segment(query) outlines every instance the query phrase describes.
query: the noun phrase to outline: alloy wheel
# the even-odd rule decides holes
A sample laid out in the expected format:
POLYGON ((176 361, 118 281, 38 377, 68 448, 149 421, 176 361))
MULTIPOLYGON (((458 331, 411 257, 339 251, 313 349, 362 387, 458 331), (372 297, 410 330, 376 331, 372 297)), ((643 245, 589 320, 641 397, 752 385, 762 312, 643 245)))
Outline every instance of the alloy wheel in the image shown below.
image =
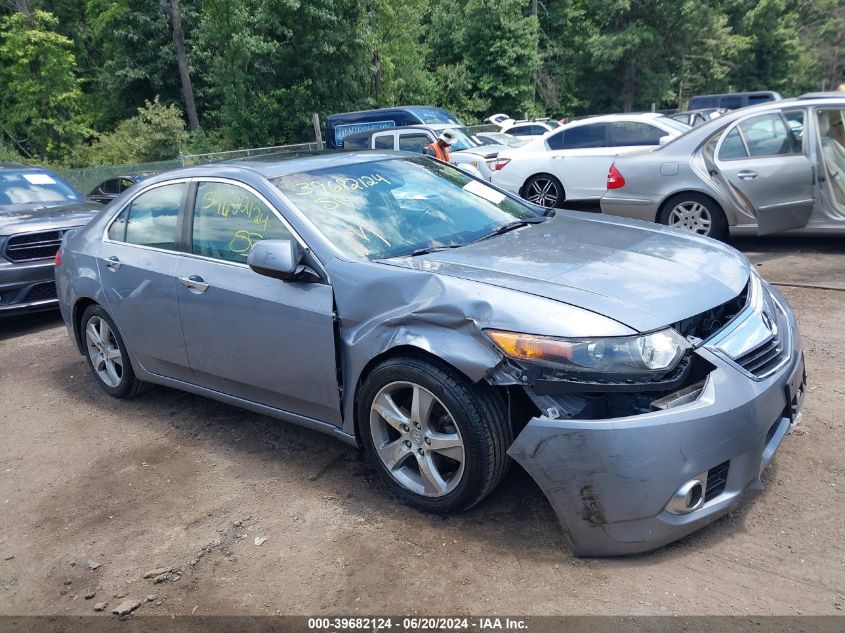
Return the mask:
POLYGON ((98 316, 93 316, 88 321, 85 331, 86 343, 90 360, 99 379, 108 387, 115 388, 119 386, 123 376, 123 357, 114 334, 106 321, 98 316))
POLYGON ((528 201, 545 208, 554 208, 558 203, 560 196, 559 188, 556 182, 549 178, 543 177, 537 177, 532 180, 526 188, 525 197, 528 201))
POLYGON ((465 452, 463 439, 452 415, 439 399, 430 391, 415 383, 402 381, 388 384, 379 391, 373 400, 370 413, 370 427, 376 454, 392 478, 409 491, 427 497, 441 497, 450 493, 460 482, 464 472, 465 452))
POLYGON ((709 236, 712 228, 712 220, 710 212, 707 207, 700 203, 695 201, 687 201, 676 205, 670 212, 668 218, 668 225, 679 227, 703 236, 709 236))

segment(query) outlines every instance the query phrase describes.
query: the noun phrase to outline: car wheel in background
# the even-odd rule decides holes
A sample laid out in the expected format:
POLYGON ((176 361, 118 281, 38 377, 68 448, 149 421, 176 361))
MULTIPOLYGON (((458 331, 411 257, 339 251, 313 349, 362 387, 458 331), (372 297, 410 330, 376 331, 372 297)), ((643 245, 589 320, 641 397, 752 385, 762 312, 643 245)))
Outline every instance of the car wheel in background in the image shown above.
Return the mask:
POLYGON ((407 502, 425 511, 445 513, 467 509, 480 501, 496 487, 508 470, 511 461, 505 452, 513 440, 505 404, 498 392, 487 384, 473 384, 453 368, 414 357, 400 357, 387 360, 376 367, 367 377, 361 388, 358 403, 358 422, 360 435, 365 451, 391 489, 407 502))
POLYGON ((706 236, 725 241, 728 236, 728 224, 727 219, 723 211, 716 202, 707 196, 693 192, 688 192, 675 195, 668 199, 664 204, 658 217, 659 222, 666 225, 678 227, 698 235, 706 236))
POLYGON ((565 199, 565 191, 560 181, 556 178, 548 174, 538 174, 530 178, 525 184, 523 188, 522 197, 532 203, 547 208, 561 208, 565 199))
POLYGON ((149 384, 138 380, 135 376, 123 341, 113 321, 101 307, 93 304, 85 310, 81 322, 81 336, 89 366, 100 387, 110 395, 117 398, 128 398, 145 391, 149 384))

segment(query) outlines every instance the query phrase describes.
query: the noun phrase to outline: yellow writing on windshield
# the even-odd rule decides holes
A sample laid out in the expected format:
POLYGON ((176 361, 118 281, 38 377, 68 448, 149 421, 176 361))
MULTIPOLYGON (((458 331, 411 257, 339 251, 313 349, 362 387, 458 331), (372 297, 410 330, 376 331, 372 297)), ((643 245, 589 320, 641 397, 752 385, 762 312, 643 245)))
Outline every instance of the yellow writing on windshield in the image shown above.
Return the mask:
POLYGON ((323 181, 312 181, 300 183, 296 188, 295 193, 302 196, 310 196, 316 194, 320 195, 340 193, 346 191, 354 191, 363 190, 383 184, 390 185, 390 181, 381 174, 373 173, 374 174, 362 176, 358 178, 347 177, 330 179, 323 181))

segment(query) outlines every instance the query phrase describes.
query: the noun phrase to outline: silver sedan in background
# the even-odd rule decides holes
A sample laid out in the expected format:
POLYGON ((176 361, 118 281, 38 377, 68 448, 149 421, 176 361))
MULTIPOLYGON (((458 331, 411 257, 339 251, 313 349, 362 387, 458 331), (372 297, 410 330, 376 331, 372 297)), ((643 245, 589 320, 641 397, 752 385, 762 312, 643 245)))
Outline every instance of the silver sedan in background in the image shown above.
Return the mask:
POLYGON ((72 338, 104 392, 121 399, 136 394, 152 383, 178 388, 321 431, 364 448, 388 487, 404 500, 428 512, 457 512, 480 502, 504 477, 512 457, 530 473, 550 500, 577 555, 638 553, 671 542, 729 512, 749 490, 760 490, 760 474, 797 418, 804 394, 804 362, 795 320, 786 299, 757 275, 745 257, 727 246, 691 235, 597 215, 538 209, 436 160, 399 152, 351 152, 197 167, 153 177, 124 193, 86 227, 65 237, 56 270, 61 310, 72 338))
POLYGON ((839 97, 815 97, 776 101, 731 112, 700 126, 662 147, 617 157, 608 174, 607 192, 601 200, 602 213, 657 222, 719 239, 726 239, 729 234, 767 234, 793 229, 815 232, 845 232, 845 98, 839 97))

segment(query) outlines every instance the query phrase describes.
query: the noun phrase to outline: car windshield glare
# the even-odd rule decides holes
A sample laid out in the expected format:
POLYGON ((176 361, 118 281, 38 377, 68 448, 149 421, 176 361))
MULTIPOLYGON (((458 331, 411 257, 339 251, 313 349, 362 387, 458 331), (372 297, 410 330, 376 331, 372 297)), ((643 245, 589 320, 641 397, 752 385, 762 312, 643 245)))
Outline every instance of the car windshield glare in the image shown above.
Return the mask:
POLYGON ((459 151, 480 146, 481 145, 469 136, 469 131, 465 128, 451 128, 456 138, 450 148, 451 151, 459 151))
POLYGON ((529 208, 491 187, 448 165, 422 157, 410 159, 392 159, 345 165, 278 177, 271 180, 299 209, 333 245, 347 257, 377 259, 409 255, 419 250, 461 246, 519 220, 536 220, 539 216, 529 208))
POLYGON ((69 185, 57 177, 47 172, 31 171, 4 171, 0 172, 0 211, 5 206, 36 203, 51 203, 84 201, 84 197, 69 185))

